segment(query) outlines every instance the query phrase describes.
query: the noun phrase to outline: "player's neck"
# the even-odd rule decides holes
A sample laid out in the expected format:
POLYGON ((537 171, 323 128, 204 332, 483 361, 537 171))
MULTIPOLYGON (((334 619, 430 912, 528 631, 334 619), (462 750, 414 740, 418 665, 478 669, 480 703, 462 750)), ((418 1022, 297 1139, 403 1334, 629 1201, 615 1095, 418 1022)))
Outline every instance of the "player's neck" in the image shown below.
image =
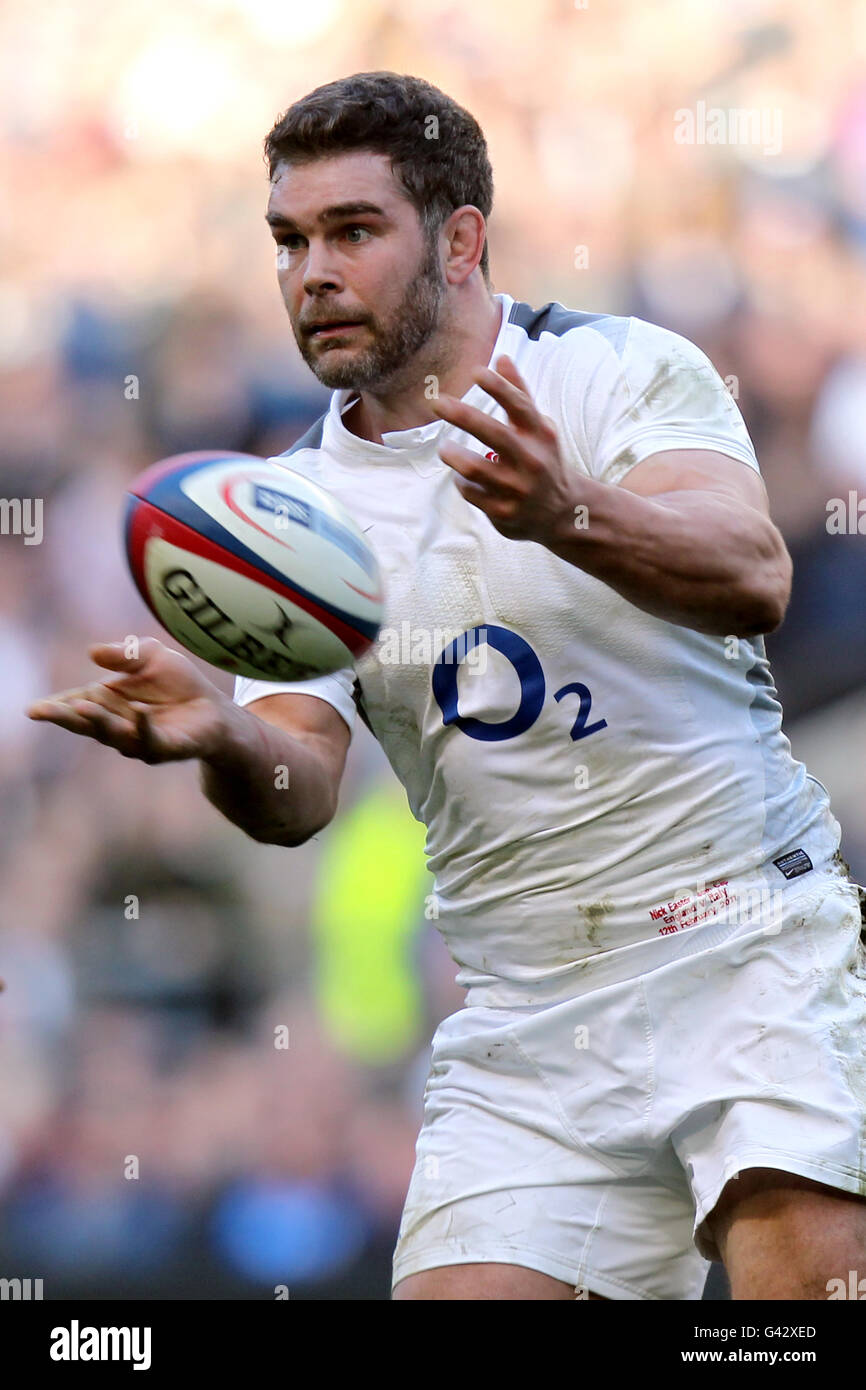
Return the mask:
POLYGON ((363 391, 341 418, 346 429, 362 438, 379 443, 384 433, 420 427, 438 419, 430 409, 431 398, 440 392, 460 398, 472 387, 474 371, 489 362, 501 325, 501 306, 484 285, 482 292, 475 295, 472 301, 460 306, 460 310, 411 363, 411 374, 381 392, 363 391))

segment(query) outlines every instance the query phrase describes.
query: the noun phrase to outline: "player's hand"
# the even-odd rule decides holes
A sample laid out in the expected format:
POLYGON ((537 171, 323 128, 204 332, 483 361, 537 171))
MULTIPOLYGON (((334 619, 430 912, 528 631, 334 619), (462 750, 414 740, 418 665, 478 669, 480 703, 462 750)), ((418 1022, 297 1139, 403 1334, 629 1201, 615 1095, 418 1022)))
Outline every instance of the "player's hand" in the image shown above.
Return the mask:
POLYGON ((442 444, 439 456, 463 478, 457 485, 464 498, 484 512, 495 528, 510 539, 546 542, 566 515, 573 517, 578 479, 574 469, 567 467, 561 455, 553 422, 537 410, 513 361, 503 354, 496 361, 496 372, 484 367, 475 372, 475 381, 507 412, 508 422, 499 421, 445 393, 430 403, 436 414, 479 440, 496 456, 492 459, 449 442, 442 444))
POLYGON ((217 748, 224 728, 224 713, 228 698, 182 654, 166 647, 155 638, 147 637, 134 641, 94 645, 88 653, 97 665, 117 673, 113 678, 56 694, 33 703, 26 712, 31 719, 47 721, 116 749, 125 757, 135 758, 150 764, 208 756, 217 748), (131 645, 135 654, 127 655, 131 645))

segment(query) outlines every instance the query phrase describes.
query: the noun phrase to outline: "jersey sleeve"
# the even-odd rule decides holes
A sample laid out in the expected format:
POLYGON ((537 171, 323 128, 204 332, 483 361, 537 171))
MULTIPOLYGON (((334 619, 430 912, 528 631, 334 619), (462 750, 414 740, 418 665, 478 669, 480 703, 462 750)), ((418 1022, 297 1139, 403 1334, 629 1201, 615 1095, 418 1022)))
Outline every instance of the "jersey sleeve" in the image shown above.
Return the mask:
POLYGON ((236 677, 233 698, 234 703, 244 707, 263 697, 276 694, 302 694, 322 699, 333 706, 343 718, 351 731, 354 727, 356 708, 354 697, 355 673, 352 667, 342 669, 330 675, 297 682, 276 682, 236 677))
POLYGON ((736 402, 707 356, 691 341, 668 330, 633 317, 620 351, 606 341, 594 367, 579 385, 573 375, 568 392, 579 391, 580 406, 576 412, 574 397, 566 404, 566 418, 575 419, 575 442, 593 478, 617 485, 632 467, 658 451, 681 449, 704 449, 722 453, 740 460, 760 474, 754 447, 736 402))

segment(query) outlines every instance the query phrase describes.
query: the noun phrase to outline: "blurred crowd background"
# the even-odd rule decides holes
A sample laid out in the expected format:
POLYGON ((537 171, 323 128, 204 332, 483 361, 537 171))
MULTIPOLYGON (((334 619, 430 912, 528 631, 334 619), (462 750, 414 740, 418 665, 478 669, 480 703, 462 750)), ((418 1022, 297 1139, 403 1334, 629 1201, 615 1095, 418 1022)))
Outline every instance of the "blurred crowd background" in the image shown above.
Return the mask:
POLYGON ((644 316, 698 341, 728 380, 754 437, 773 510, 795 560, 794 594, 784 626, 766 640, 794 751, 830 789, 854 876, 866 883, 866 540, 827 530, 827 500, 866 494, 866 4, 861 0, 657 0, 532 0, 398 0, 150 0, 47 0, 38 6, 0 3, 0 496, 44 499, 43 543, 0 535, 0 1042, 0 1276, 44 1278, 45 1296, 387 1298, 391 1250, 412 1162, 431 1033, 461 1003, 452 967, 426 914, 422 835, 369 732, 357 727, 338 821, 306 846, 290 851, 251 843, 201 797, 194 764, 148 768, 22 715, 32 698, 93 679, 89 644, 157 630, 124 569, 119 525, 125 484, 149 462, 186 449, 231 448, 265 456, 287 449, 327 401, 297 356, 276 286, 260 143, 279 112, 310 87, 351 71, 385 68, 424 75, 469 107, 487 132, 497 185, 490 233, 494 287, 531 301, 644 316), (683 142, 681 112, 706 107, 780 113, 782 141, 683 142))

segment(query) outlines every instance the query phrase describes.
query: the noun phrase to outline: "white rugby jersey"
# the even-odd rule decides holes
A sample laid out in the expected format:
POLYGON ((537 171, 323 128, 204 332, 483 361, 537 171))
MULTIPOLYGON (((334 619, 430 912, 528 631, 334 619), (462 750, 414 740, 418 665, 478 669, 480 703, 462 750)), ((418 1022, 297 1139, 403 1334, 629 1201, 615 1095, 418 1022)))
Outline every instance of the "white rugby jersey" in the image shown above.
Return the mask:
MULTIPOLYGON (((412 813, 427 826, 426 849, 436 892, 429 912, 446 938, 472 1002, 505 1005, 567 996, 570 979, 607 953, 717 919, 747 886, 779 887, 828 863, 840 844, 840 830, 825 790, 791 754, 762 640, 705 635, 652 616, 537 543, 506 539, 457 490, 457 476, 437 455, 445 436, 483 453, 485 446, 444 422, 388 433, 378 445, 351 434, 340 419, 356 394, 334 391, 327 414, 275 463, 303 473, 334 493, 365 530, 382 566, 386 597, 384 627, 374 648, 352 669, 312 681, 282 684, 237 679, 234 699, 243 705, 280 691, 314 694, 330 702, 352 728, 357 709, 374 733, 407 793, 412 813)), ((577 471, 614 486, 641 460, 664 449, 695 448, 719 451, 758 471, 754 450, 738 408, 704 353, 677 334, 632 317, 573 312, 554 302, 538 310, 499 293, 503 317, 491 359, 510 354, 541 412, 555 420, 563 456, 577 471)), ((503 420, 506 413, 476 385, 463 400, 503 420)))

